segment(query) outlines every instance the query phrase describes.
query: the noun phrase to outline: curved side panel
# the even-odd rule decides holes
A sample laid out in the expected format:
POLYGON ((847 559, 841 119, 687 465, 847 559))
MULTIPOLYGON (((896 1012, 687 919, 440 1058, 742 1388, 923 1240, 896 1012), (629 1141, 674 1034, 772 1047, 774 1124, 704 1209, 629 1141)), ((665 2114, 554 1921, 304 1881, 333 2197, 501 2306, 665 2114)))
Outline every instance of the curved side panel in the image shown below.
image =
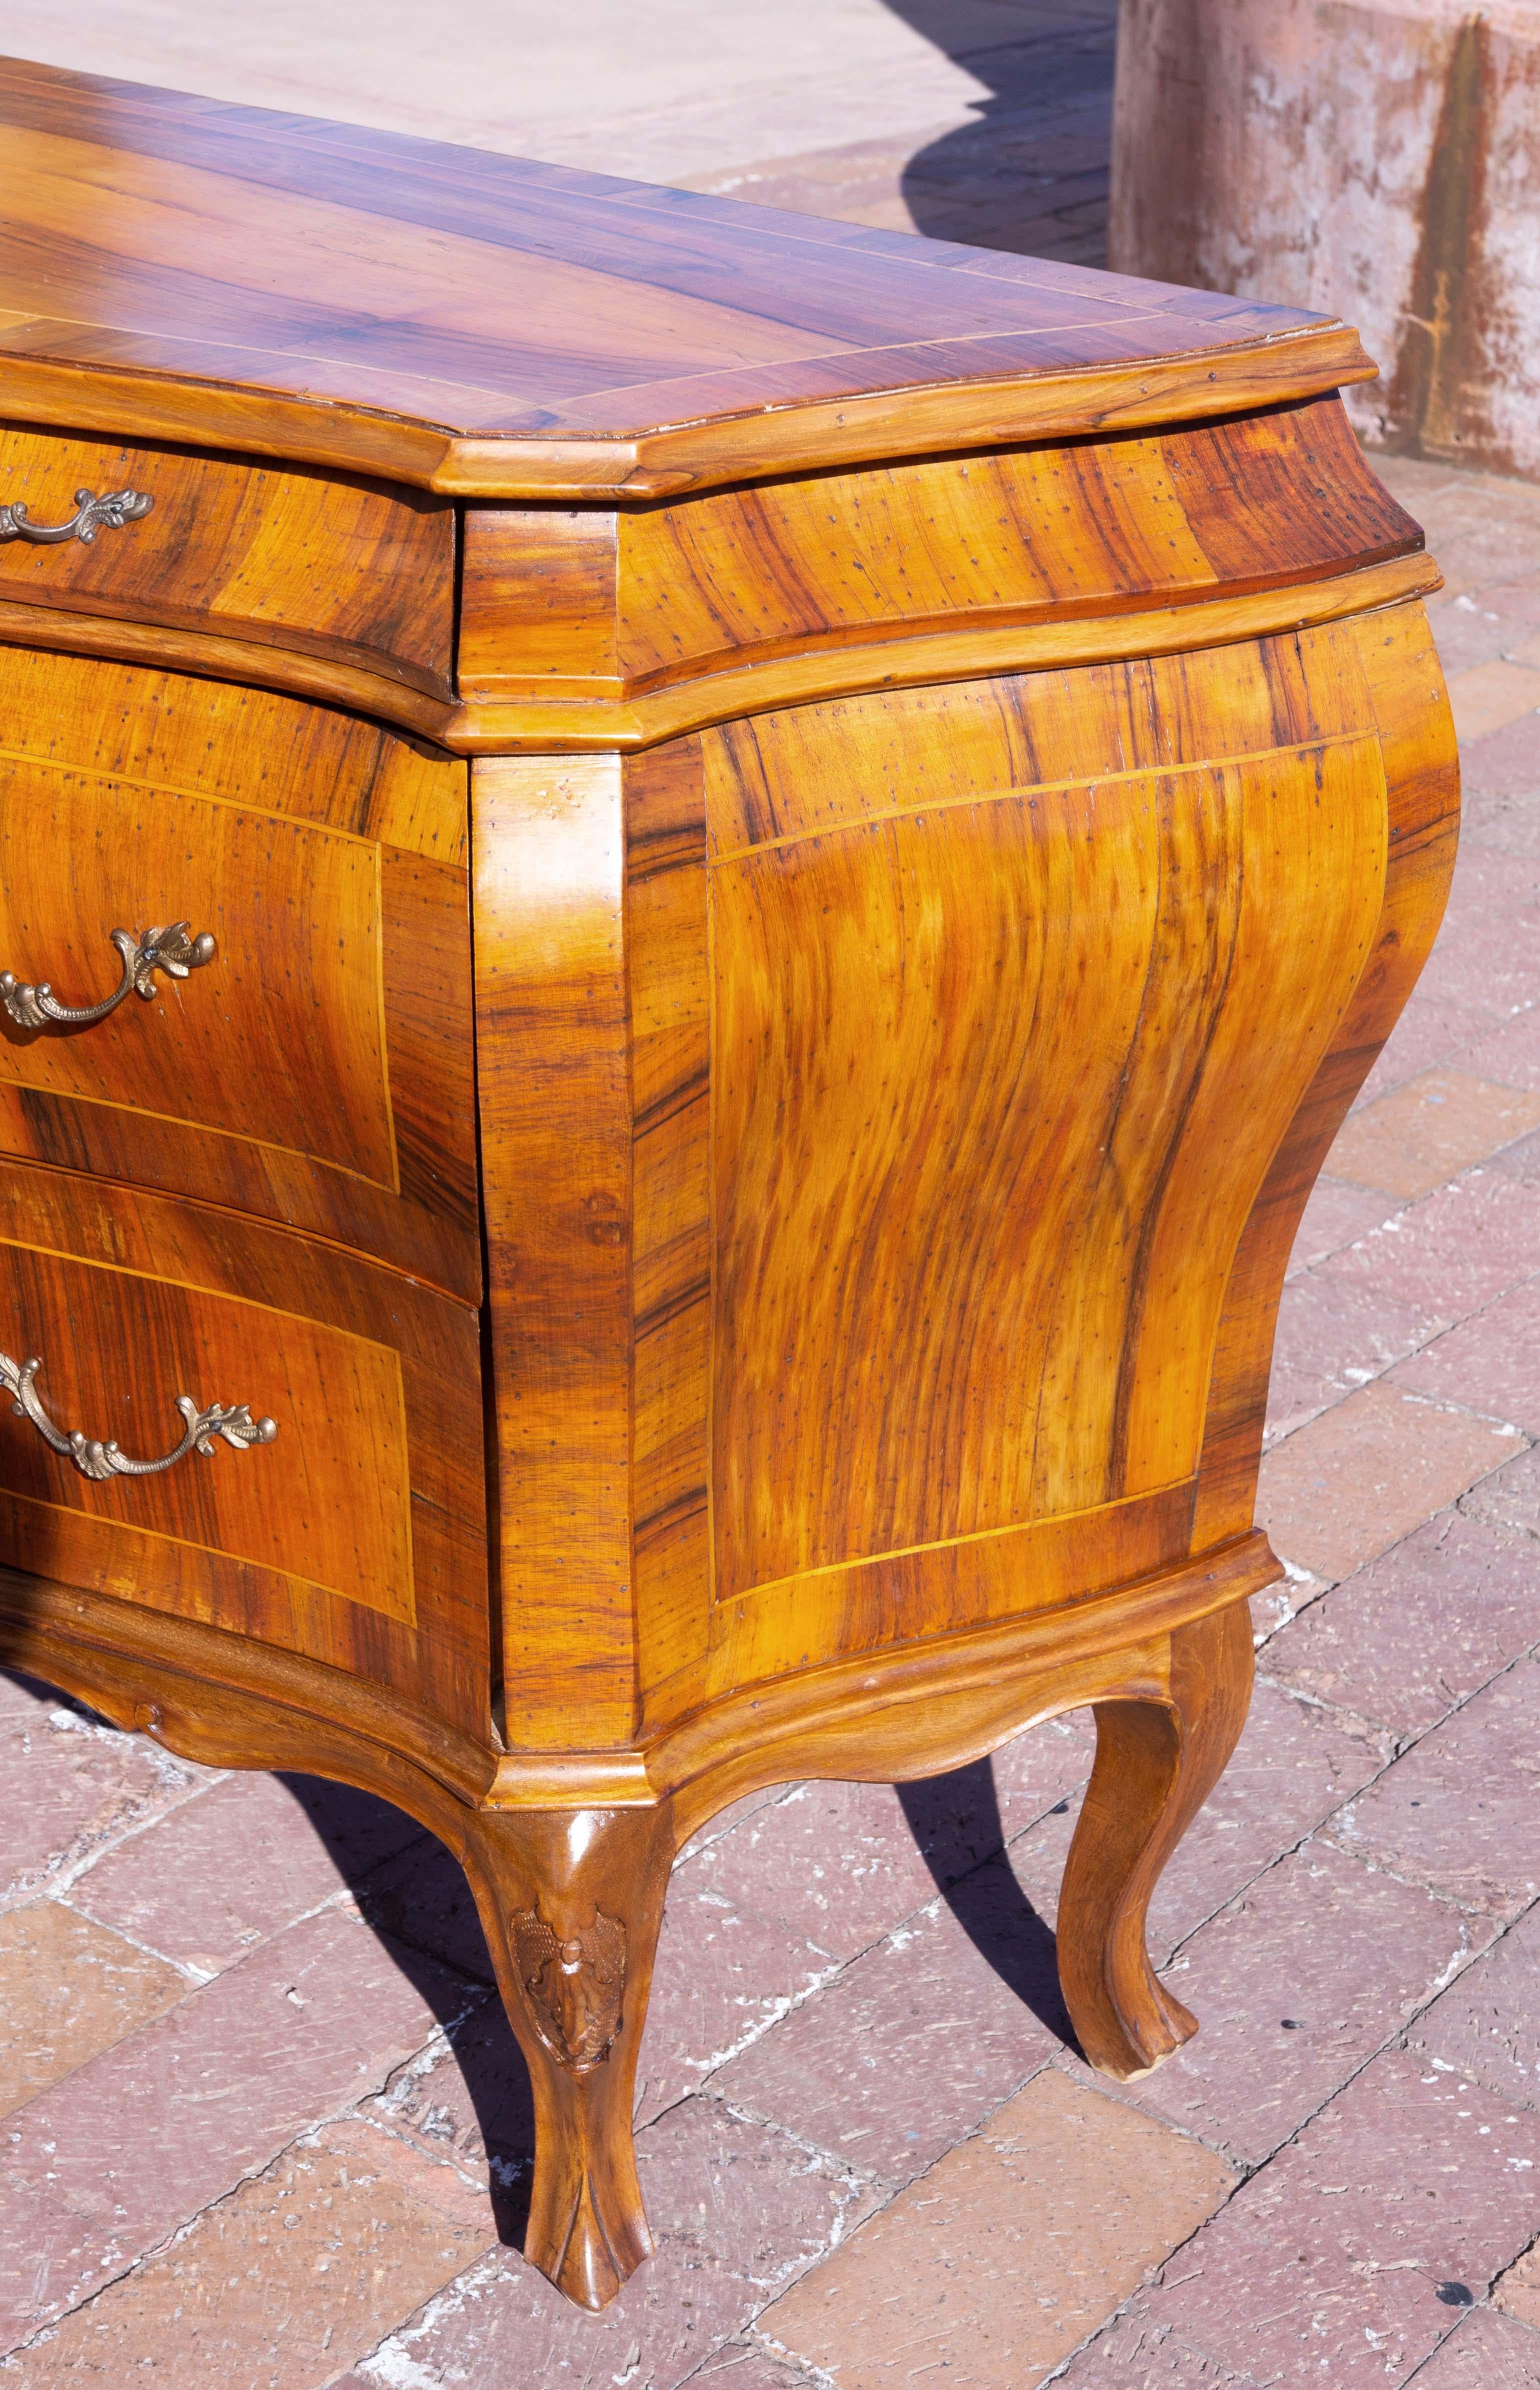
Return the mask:
POLYGON ((1351 638, 1380 752, 1387 803, 1385 891, 1371 948, 1353 1000, 1280 1144, 1247 1225, 1226 1288, 1215 1350, 1194 1528, 1194 1549, 1202 1549, 1241 1531, 1251 1523, 1278 1305, 1290 1253, 1310 1191, 1346 1114, 1417 982, 1441 924, 1454 867, 1459 823, 1459 765, 1454 726, 1431 634, 1421 604, 1409 604, 1362 618, 1343 631, 1351 638))

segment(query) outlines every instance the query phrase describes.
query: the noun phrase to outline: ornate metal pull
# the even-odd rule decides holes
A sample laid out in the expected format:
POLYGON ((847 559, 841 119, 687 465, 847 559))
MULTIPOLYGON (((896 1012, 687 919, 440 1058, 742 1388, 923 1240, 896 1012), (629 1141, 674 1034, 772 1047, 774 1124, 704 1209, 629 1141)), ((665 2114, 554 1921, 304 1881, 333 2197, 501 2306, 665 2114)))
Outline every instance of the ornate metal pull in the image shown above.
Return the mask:
POLYGON ((93 1007, 71 1008, 57 1002, 49 983, 19 983, 10 970, 0 971, 0 1000, 14 1022, 32 1031, 49 1024, 80 1025, 100 1020, 115 1009, 132 989, 148 1000, 157 994, 152 974, 159 969, 180 980, 213 958, 217 944, 210 932, 188 938, 189 924, 184 920, 164 929, 151 928, 140 941, 122 929, 112 930, 109 939, 123 958, 122 984, 108 997, 93 1007))
POLYGON ((29 519, 27 506, 20 500, 0 506, 0 543, 18 538, 37 545, 65 544, 77 539, 82 545, 92 545, 100 528, 120 529, 147 516, 154 507, 151 495, 127 488, 97 496, 85 488, 75 492, 76 515, 58 525, 37 525, 29 519))
POLYGON ((29 1419, 53 1450, 69 1458, 86 1478, 102 1483, 116 1475, 141 1477, 164 1471, 193 1451, 212 1457, 216 1434, 237 1451, 254 1444, 269 1445, 276 1436, 277 1423, 268 1416, 253 1421, 248 1405, 200 1407, 187 1394, 177 1395, 174 1402, 186 1423, 182 1440, 175 1449, 162 1458, 144 1462, 126 1457, 115 1440, 103 1443, 77 1432, 64 1433, 54 1424, 38 1398, 33 1382, 42 1362, 35 1356, 19 1366, 9 1356, 0 1352, 0 1383, 13 1394, 13 1415, 29 1419))

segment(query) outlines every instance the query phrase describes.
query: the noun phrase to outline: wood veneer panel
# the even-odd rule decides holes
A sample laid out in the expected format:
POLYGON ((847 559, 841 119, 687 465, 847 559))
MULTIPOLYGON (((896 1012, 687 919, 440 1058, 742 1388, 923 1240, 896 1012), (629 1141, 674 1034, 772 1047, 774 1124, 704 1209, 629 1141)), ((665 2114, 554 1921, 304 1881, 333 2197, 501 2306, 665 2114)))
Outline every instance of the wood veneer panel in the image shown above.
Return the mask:
POLYGON ((0 954, 19 981, 48 981, 62 1003, 89 1006, 117 986, 122 967, 107 933, 183 919, 217 938, 214 959, 182 982, 163 978, 153 1000, 129 999, 104 1020, 67 1034, 1 1022, 0 1077, 17 1087, 186 1120, 193 1127, 287 1149, 395 1189, 397 1167, 387 1077, 381 997, 382 932, 378 849, 370 842, 225 803, 13 762, 0 785, 0 954))
POLYGON ((1033 1519, 1006 1529, 762 1586, 724 1605, 715 1621, 704 1687, 711 1697, 796 1670, 828 1665, 848 1654, 934 1638, 998 1618, 1020 1617, 1087 1599, 1099 1591, 1152 1577, 1181 1563, 1188 1549, 1195 1488, 1191 1480, 1066 1515, 1033 1519))
POLYGON ((488 760, 474 766, 473 804, 478 1068, 493 1379, 506 1736, 512 1746, 610 1745, 629 1741, 636 1716, 636 1668, 631 1541, 633 1136, 624 927, 624 846, 619 757, 562 761, 488 760))
POLYGON ((1422 535, 1367 469, 1336 397, 1185 430, 905 462, 774 482, 624 511, 472 508, 467 512, 459 683, 467 700, 637 698, 738 665, 826 652, 967 623, 970 636, 996 624, 1123 612, 1306 583, 1419 550, 1422 535))
POLYGON ((707 836, 713 857, 915 809, 973 802, 980 796, 1117 777, 1209 758, 1252 755, 1365 731, 1374 725, 1352 625, 1331 623, 1286 636, 1239 641, 1217 650, 1078 666, 828 701, 722 726, 700 739, 707 836))
MULTIPOLYGON (((1335 398, 1188 430, 878 467, 711 495, 621 517, 620 671, 629 689, 648 690, 749 650, 758 658, 922 627, 1122 610, 1311 580, 1420 548, 1421 533, 1370 474, 1348 431, 1340 401, 1335 398)), ((468 540, 485 518, 471 511, 468 540)))
MULTIPOLYGON (((1304 1204, 1332 1141, 1427 959, 1442 919, 1455 860, 1459 815, 1459 768, 1454 728, 1431 635, 1422 607, 1405 605, 1345 626, 1334 643, 1341 693, 1352 680, 1354 711, 1377 731, 1388 791, 1383 904, 1354 996, 1282 1141, 1236 1254, 1216 1343, 1195 1537, 1200 1548, 1235 1534, 1251 1519, 1277 1310, 1289 1258, 1304 1204)), ((1313 654, 1303 659, 1279 650, 1279 688, 1296 719, 1331 697, 1331 685, 1313 654)))
MULTIPOLYGON (((120 1523, 298 1579, 309 1589, 415 1625, 405 1425, 399 1358, 393 1349, 299 1317, 122 1271, 6 1245, 0 1275, 0 1337, 12 1357, 42 1356, 36 1391, 57 1425, 118 1443, 133 1458, 149 1460, 176 1446, 183 1431, 174 1398, 187 1393, 200 1405, 246 1400, 254 1417, 272 1415, 280 1431, 271 1446, 192 1456, 160 1476, 93 1483, 50 1449, 28 1420, 0 1419, 0 1476, 10 1492, 59 1512, 120 1523)), ((45 1572, 68 1577, 69 1516, 56 1522, 59 1548, 45 1572)), ((158 1602, 153 1575, 140 1598, 158 1602)))
POLYGON ((480 1736, 487 1731, 489 1631, 479 1337, 474 1312, 406 1279, 250 1218, 45 1169, 0 1165, 0 1291, 13 1358, 42 1351, 48 1399, 67 1425, 97 1434, 104 1404, 127 1451, 167 1450, 166 1403, 178 1392, 264 1408, 281 1423, 272 1446, 192 1458, 160 1478, 98 1488, 50 1457, 30 1426, 6 1421, 4 1483, 14 1491, 0 1534, 6 1561, 166 1608, 353 1672, 480 1736), (384 1602, 401 1609, 401 1578, 368 1523, 391 1517, 409 1541, 415 1631, 384 1602), (317 1591, 314 1554, 328 1550, 336 1576, 360 1536, 350 1589, 317 1591), (231 1506, 262 1504, 263 1517, 238 1510, 240 1554, 213 1543, 231 1506), (220 1384, 161 1387, 161 1371, 179 1366, 217 1375, 220 1384), (411 1523, 393 1510, 403 1421, 411 1523), (279 1395, 234 1381, 260 1368, 268 1387, 287 1368, 279 1395))
MULTIPOLYGON (((630 961, 639 1115, 644 1086, 660 1121, 673 1117, 670 1098, 688 1088, 701 1064, 700 1034, 711 1003, 699 932, 681 936, 709 842, 715 852, 712 944, 718 971, 732 970, 732 924, 720 907, 721 890, 736 874, 790 869, 798 854, 814 858, 817 938, 789 932, 774 966, 777 1000, 765 996, 759 1030, 732 1047, 718 988, 717 1103, 769 1102, 776 1124, 759 1147, 776 1198, 806 1186, 806 1156, 797 1140, 798 1110, 850 1087, 851 1135, 830 1134, 841 1170, 804 1201, 826 1206, 803 1235, 804 1286, 786 1289, 786 1342, 747 1331, 735 1315, 718 1316, 713 1368, 733 1369, 746 1353, 780 1354, 749 1407, 766 1428, 755 1458, 763 1461, 778 1525, 797 1515, 796 1490, 784 1483, 787 1443, 774 1407, 791 1383, 815 1383, 812 1409, 833 1401, 833 1379, 784 1361, 801 1353, 805 1311, 828 1298, 833 1256, 858 1251, 860 1283, 837 1326, 844 1337, 879 1275, 881 1221, 923 1175, 901 1134, 881 1144, 892 1118, 865 1082, 891 1068, 901 1076, 898 1049, 868 1009, 864 1037, 827 990, 809 989, 810 956, 827 946, 842 983, 858 988, 883 944, 865 912, 845 940, 822 909, 839 875, 828 857, 849 849, 853 835, 883 840, 1009 809, 1037 829, 1020 832, 1022 855, 1040 841, 1052 850, 1051 821, 1114 823, 1160 851, 1159 808, 1167 807, 1163 936, 1180 932, 1183 903, 1201 942, 1228 938, 1230 968, 1255 1003, 1271 1006, 1285 981, 1292 987, 1290 1036, 1305 1028, 1292 1079, 1279 1080, 1276 1042, 1262 1027, 1253 1065, 1239 1054, 1211 967, 1206 998, 1200 952, 1190 956, 1199 1007, 1217 1001, 1218 1024, 1197 1070, 1145 1088, 1142 1113, 1138 1087, 1123 1095, 1100 1198, 1115 1216, 1096 1214, 1096 1195, 1073 1185, 1057 1210, 1051 1188, 1045 1209, 975 1185, 978 1172, 1000 1171, 1013 1146, 1056 1134, 1054 1112, 1035 1113, 1004 1071, 989 1076, 990 1038, 1010 1035, 1009 1022, 983 1022, 958 1080, 975 1095, 982 1132, 979 1151, 934 1248, 936 1275, 943 1274, 949 1247, 980 1223, 1003 1240, 1022 1230, 1020 1214, 1029 1213, 1046 1254, 1057 1255, 1060 1282, 1043 1291, 1046 1307, 1067 1301, 1066 1283, 1097 1239, 1079 1232, 1083 1214, 1129 1257, 1129 1290, 1103 1282, 1104 1310, 1072 1315, 1043 1396, 1050 1415, 1045 1435, 1033 1441, 1033 1466, 1073 1475, 1072 1464, 1106 1471, 1104 1493, 1121 1499, 1119 1483, 1182 1482, 1195 1461, 1194 1434, 1202 1420, 1208 1353, 1216 1356, 1204 1471, 1219 1471, 1218 1420, 1233 1398, 1236 1292, 1249 1242, 1232 1267, 1238 1225, 1252 1191, 1270 1201, 1290 1113, 1322 1055, 1318 1083, 1330 1079, 1329 1047, 1341 1046, 1369 984, 1394 946, 1387 915, 1376 930, 1385 863, 1386 816, 1379 716, 1363 662, 1363 644, 1382 642, 1386 625, 1421 621, 1415 608, 1350 624, 1325 624, 1296 638, 1257 641, 1221 651, 832 702, 738 724, 658 750, 625 765, 633 925, 630 961), (1120 1387, 1102 1403, 1103 1444, 1091 1437, 1078 1461, 1058 1443, 1058 1413, 1072 1412, 1084 1390, 1062 1374, 1084 1355, 1120 1387), (1187 858, 1171 838, 1179 789, 1187 789, 1184 820, 1204 870, 1221 872, 1220 902, 1171 897, 1187 858), (788 1022, 800 1014, 809 1022, 816 1066, 794 1084, 767 1071, 788 1022), (868 1193, 876 1207, 878 1242, 861 1245, 853 1219, 850 1155, 860 1160, 870 1139, 868 1193), (1171 1306, 1184 1315, 1174 1338, 1175 1379, 1149 1375, 1148 1358, 1171 1331, 1171 1306), (1172 1244, 1179 1222, 1203 1224, 1191 1285, 1172 1244), (1325 881, 1338 888, 1326 906, 1345 904, 1354 920, 1306 925, 1325 881), (1253 879, 1251 906, 1237 907, 1230 867, 1243 859, 1253 879), (1319 980, 1319 949, 1341 939, 1332 985, 1319 980), (648 924, 674 923, 667 939, 653 936, 648 924), (1163 1118, 1175 1134, 1163 1146, 1157 1132, 1163 1118), (1192 758, 1228 758, 1229 764, 1196 765, 1192 758), (892 1176, 882 1179, 882 1153, 892 1160, 892 1176), (1227 1181, 1216 1189, 1205 1170, 1227 1181)), ((719 1570, 713 1614, 708 1526, 712 1501, 725 1507, 725 1468, 701 1469, 709 1410, 700 1312, 705 1291, 697 1261, 670 1279, 657 1272, 657 1283, 683 1299, 666 1317, 674 1343, 648 1376, 648 1337, 638 1335, 636 1471, 639 1527, 635 1558, 639 1627, 648 1719, 677 1718, 745 1664, 777 1668, 898 1634, 900 1614, 941 1631, 980 1594, 972 1578, 965 1598, 947 1550, 903 1560, 891 1581, 888 1563, 828 1564, 826 1575, 766 1574, 774 1589, 759 1601, 733 1600, 730 1582, 719 1570)), ((665 1166, 645 1155, 649 1133, 637 1122, 637 1288, 656 1273, 642 1257, 643 1191, 655 1166, 667 1197, 655 1216, 690 1226, 673 1252, 698 1253, 710 1206, 711 1158, 698 1137, 675 1137, 665 1166)), ((935 983, 954 1003, 957 983, 1002 960, 1011 973, 1023 972, 1031 941, 993 948, 971 934, 935 940, 949 977, 935 983)), ((1011 1536, 998 1536, 990 1598, 1030 1603, 1047 1595, 1056 1578, 1034 1563, 1010 1570, 1011 1536)), ((1075 989, 1070 1006, 1045 1002, 1037 1033, 1046 1070, 1083 1066, 1071 1036, 1075 989)), ((874 1362, 869 1384, 851 1398, 858 1427, 879 1437, 885 1401, 902 1418, 916 1390, 892 1393, 886 1370, 874 1362)), ((963 867, 933 876, 925 858, 932 911, 967 903, 991 875, 963 867)), ((956 1341, 954 1390, 965 1423, 982 1348, 972 1322, 956 1341)), ((1085 1007, 1095 1057, 1110 1014, 1108 975, 1100 957, 1087 972, 1096 1000, 1085 1007)), ((1040 899, 1037 918, 1070 937, 1074 924, 1100 918, 1083 892, 1080 906, 1040 899)), ((1240 1532, 1248 1523, 1222 1506, 1209 1524, 1209 1495, 1200 1491, 1203 1539, 1240 1532)), ((841 1437, 820 1427, 807 1447, 839 1479, 841 1437)), ((756 1291, 763 1287, 767 1244, 750 1234, 742 1278, 756 1291)), ((887 849, 888 860, 869 876, 879 891, 917 886, 887 849)), ((1029 890, 1007 861, 1008 844, 990 864, 1025 909, 1029 890)), ((1139 991, 1139 1020, 1155 1032, 1163 982, 1139 991)), ((864 1450, 848 1481, 881 1489, 884 1480, 864 1450)), ((924 1300, 893 1304, 900 1330, 928 1316, 924 1300)), ((725 1287, 725 1218, 719 1204, 716 1236, 719 1287, 725 1287)), ((719 1110, 714 1145, 720 1172, 731 1149, 719 1110)), ((1046 1509, 1047 1476, 1030 1500, 1033 1514, 1046 1509)), ((974 1249, 954 1263, 964 1275, 979 1264, 974 1249)), ((1387 673, 1404 672, 1401 633, 1387 673)), ((1193 1025, 1166 1023, 1178 1048, 1193 1025)), ((993 1316, 983 1329, 983 1349, 1000 1330, 993 1316)), ((912 1250, 930 1266, 925 1239, 917 1235, 912 1250)), ((909 990, 923 1023, 925 989, 909 990)), ((1091 868, 1080 847, 1071 841, 1078 869, 1091 868)), ((1420 703, 1414 670, 1405 704, 1420 703)), ((892 914, 881 923, 893 951, 892 914)), ((1037 1323, 1044 1305, 1022 1304, 1037 1323)), ((1405 777, 1412 767, 1404 757, 1393 767, 1405 777)), ((1110 1544, 1113 1575, 1122 1560, 1110 1544)), ((1422 867, 1437 877, 1436 854, 1422 867)), ((1050 1181, 1063 1166, 1056 1152, 1050 1181)), ((985 1481, 975 1473, 973 1499, 985 1481)))
POLYGON ((979 1534, 1187 1479, 1198 1463, 1213 1336, 1234 1248, 1272 1153, 1355 983, 1380 905, 1384 793, 1377 743, 1366 740, 943 806, 727 858, 713 868, 715 1315, 712 1465, 717 1599, 864 1556, 979 1534), (1277 1006, 1292 1026, 1286 1065, 1271 1048, 1258 1008, 1277 1006))
POLYGON ((204 455, 12 426, 0 429, 0 502, 23 502, 33 523, 62 522, 73 514, 80 486, 99 495, 131 486, 155 501, 149 516, 83 544, 35 546, 18 539, 0 546, 0 598, 227 635, 335 659, 443 697, 451 691, 455 526, 453 507, 412 490, 303 469, 276 470, 248 457, 204 455))
POLYGON ((472 1299, 479 1293, 468 885, 462 860, 466 770, 379 730, 293 701, 124 667, 12 650, 0 654, 0 958, 22 979, 49 980, 63 1002, 90 1002, 116 985, 121 967, 107 932, 186 919, 219 942, 212 963, 84 1029, 28 1033, 0 1022, 0 1146, 13 1152, 238 1206, 365 1248, 472 1299))
POLYGON ((0 72, 0 161, 15 238, 0 282, 0 348, 10 408, 29 419, 117 430, 127 401, 148 434, 360 467, 466 494, 584 495, 755 477, 789 466, 1089 429, 1114 419, 1179 419, 1331 387, 1367 369, 1354 338, 1316 317, 1032 262, 1008 273, 984 253, 761 211, 346 126, 322 125, 13 62, 0 72))
POLYGON ((623 765, 635 1137, 634 1215, 635 1419, 633 1461, 637 1635, 640 1663, 649 1686, 701 1661, 709 1636, 709 1426, 711 1290, 708 891, 700 741, 687 738, 623 765))
POLYGON ((465 510, 457 676, 461 696, 472 701, 487 696, 620 695, 617 629, 619 522, 613 509, 512 507, 465 510))
POLYGON ((0 649, 0 768, 21 757, 48 760, 151 787, 187 790, 307 820, 464 867, 467 851, 468 772, 465 763, 426 743, 345 713, 259 687, 241 687, 156 667, 19 647, 0 649))

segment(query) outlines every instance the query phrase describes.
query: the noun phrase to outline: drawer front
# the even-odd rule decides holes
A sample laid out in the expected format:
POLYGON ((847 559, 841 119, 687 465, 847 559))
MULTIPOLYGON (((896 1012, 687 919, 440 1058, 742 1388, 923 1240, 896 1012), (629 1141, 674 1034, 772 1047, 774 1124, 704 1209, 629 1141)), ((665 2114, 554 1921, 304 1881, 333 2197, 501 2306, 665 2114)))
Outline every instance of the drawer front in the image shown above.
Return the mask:
POLYGON ((0 1165, 0 1380, 12 1399, 0 1399, 0 1551, 8 1564, 237 1631, 394 1686, 479 1731, 485 1697, 485 1579, 477 1321, 468 1308, 276 1230, 69 1176, 0 1165))
POLYGON ((322 657, 443 697, 451 689, 456 520, 452 506, 419 492, 299 467, 270 468, 249 459, 12 427, 0 430, 0 507, 13 511, 0 521, 0 599, 232 637, 322 657), (78 503, 83 491, 97 501, 129 491, 135 503, 106 511, 78 503))
POLYGON ((289 699, 111 664, 10 650, 0 654, 0 965, 14 984, 0 980, 0 1149, 250 1210, 373 1252, 473 1298, 477 1288, 468 905, 463 858, 466 768, 376 728, 289 699))

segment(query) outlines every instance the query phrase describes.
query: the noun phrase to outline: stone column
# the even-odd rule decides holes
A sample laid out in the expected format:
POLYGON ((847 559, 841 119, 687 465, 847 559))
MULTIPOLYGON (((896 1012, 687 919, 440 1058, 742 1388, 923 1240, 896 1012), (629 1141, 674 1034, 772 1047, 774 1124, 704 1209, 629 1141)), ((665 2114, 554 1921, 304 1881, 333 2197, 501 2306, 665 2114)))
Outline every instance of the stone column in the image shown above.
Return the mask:
POLYGON ((1109 257, 1117 270, 1315 309, 1354 322, 1381 366, 1381 379, 1347 394, 1353 420, 1369 444, 1540 478, 1540 0, 1121 0, 1109 257))

